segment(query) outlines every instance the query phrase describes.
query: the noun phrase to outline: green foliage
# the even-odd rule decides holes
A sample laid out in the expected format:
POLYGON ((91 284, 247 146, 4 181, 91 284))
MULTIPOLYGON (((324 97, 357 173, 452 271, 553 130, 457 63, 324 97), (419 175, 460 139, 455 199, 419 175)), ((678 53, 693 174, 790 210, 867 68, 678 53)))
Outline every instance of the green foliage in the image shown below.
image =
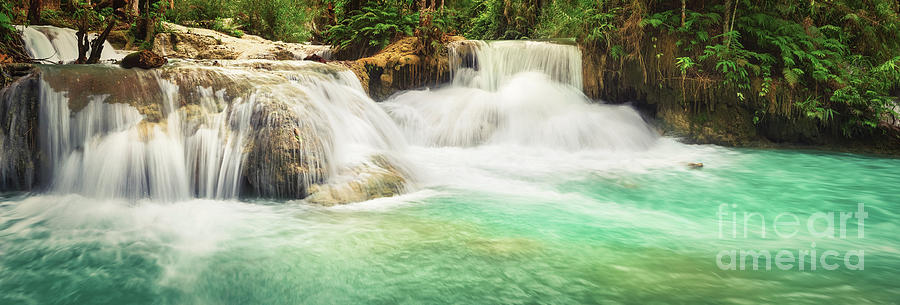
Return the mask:
POLYGON ((7 41, 11 39, 13 34, 14 36, 17 31, 12 25, 12 2, 4 2, 0 4, 0 38, 3 41, 7 41))
POLYGON ((472 1, 461 1, 456 4, 456 9, 461 12, 461 16, 466 16, 458 26, 465 37, 473 39, 523 39, 534 38, 535 30, 539 23, 542 13, 541 1, 511 0, 474 0, 472 1))
POLYGON ((167 21, 188 26, 199 26, 222 32, 235 37, 242 37, 247 32, 259 35, 268 39, 289 42, 297 42, 306 41, 312 36, 307 24, 311 21, 311 17, 307 9, 312 2, 307 0, 185 0, 176 3, 175 9, 167 10, 164 16, 167 21))
POLYGON ((419 20, 419 12, 412 12, 397 6, 372 1, 367 3, 361 9, 348 12, 345 17, 335 25, 330 27, 326 31, 326 41, 341 48, 355 47, 367 47, 379 49, 383 48, 399 35, 412 35, 419 20))
POLYGON ((483 0, 481 1, 473 1, 472 5, 464 8, 468 13, 469 21, 462 25, 466 30, 464 36, 471 39, 495 39, 501 35, 501 24, 500 17, 502 14, 502 1, 490 0, 483 0))
POLYGON ((207 21, 219 19, 230 18, 234 16, 238 1, 232 0, 182 0, 176 2, 175 8, 170 10, 166 10, 164 16, 167 21, 180 24, 191 25, 199 25, 199 21, 207 21))
POLYGON ((106 7, 102 9, 95 9, 91 2, 86 0, 78 0, 74 5, 73 13, 72 14, 74 20, 74 27, 80 31, 87 33, 87 32, 99 30, 104 24, 107 19, 113 17, 113 9, 110 7, 106 7))
POLYGON ((216 31, 230 35, 235 37, 240 38, 244 35, 243 31, 237 28, 237 27, 231 19, 217 18, 209 23, 208 28, 216 31))
MULTIPOLYGON (((681 38, 675 43, 685 51, 690 52, 700 49, 711 41, 715 33, 710 31, 720 27, 722 20, 721 14, 714 11, 703 13, 690 10, 685 11, 685 21, 683 25, 680 22, 680 15, 672 10, 656 13, 642 20, 642 26, 651 26, 655 28, 662 28, 675 33, 681 38)), ((729 35, 727 33, 722 35, 729 35)))
POLYGON ((306 25, 311 19, 306 10, 307 1, 299 0, 239 0, 237 8, 239 13, 237 21, 246 26, 245 31, 260 35, 268 39, 289 42, 296 42, 307 41, 312 35, 306 25))
POLYGON ((686 75, 688 70, 695 66, 697 64, 689 57, 679 57, 677 58, 676 59, 676 65, 679 69, 680 70, 682 75, 686 75))
POLYGON ((623 10, 622 6, 606 5, 604 1, 554 1, 545 7, 537 31, 538 37, 557 38, 568 38, 572 37, 583 43, 589 44, 603 42, 609 50, 613 46, 612 40, 618 29, 614 23, 623 10))
POLYGON ((894 98, 890 95, 900 81, 896 55, 900 50, 900 19, 897 14, 898 2, 891 0, 867 1, 851 0, 825 4, 806 1, 781 1, 776 3, 735 1, 740 9, 727 10, 724 6, 714 6, 703 13, 686 10, 683 22, 680 7, 653 13, 642 21, 642 25, 657 29, 664 34, 677 36, 680 56, 674 64, 684 75, 687 58, 694 59, 698 71, 722 77, 719 84, 737 89, 737 97, 742 100, 750 93, 761 97, 770 95, 775 83, 782 83, 781 90, 791 90, 787 95, 793 97, 794 105, 802 115, 816 120, 827 126, 836 126, 847 136, 853 136, 874 128, 885 114, 893 114, 894 98))

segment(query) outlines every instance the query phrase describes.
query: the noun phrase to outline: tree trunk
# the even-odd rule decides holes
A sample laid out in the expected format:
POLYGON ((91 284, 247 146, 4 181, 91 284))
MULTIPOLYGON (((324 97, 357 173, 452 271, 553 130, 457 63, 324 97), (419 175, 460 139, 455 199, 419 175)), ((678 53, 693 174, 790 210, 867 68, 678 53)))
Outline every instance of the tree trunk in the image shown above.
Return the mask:
MULTIPOLYGON (((734 24, 736 17, 738 7, 738 3, 736 2, 733 7, 733 11, 731 15, 731 20, 730 25, 728 31, 730 32, 734 30, 734 24)), ((726 44, 726 48, 729 47, 733 37, 729 36, 726 44)))
MULTIPOLYGON (((732 4, 732 0, 726 0, 725 3, 724 12, 722 22, 722 34, 728 33, 729 29, 729 24, 731 9, 732 4)), ((723 41, 728 38, 724 37, 723 36, 723 41)))
POLYGON ((28 11, 28 15, 27 18, 30 25, 39 25, 41 22, 41 14, 42 0, 30 0, 29 3, 30 3, 28 11))
POLYGON ((156 20, 153 15, 157 12, 152 12, 153 4, 161 0, 135 0, 138 2, 139 12, 139 18, 137 24, 138 31, 135 36, 137 38, 145 42, 153 41, 152 40, 155 34, 156 20))
POLYGON ((686 13, 686 0, 682 0, 681 3, 681 25, 682 29, 685 25, 686 13))
POLYGON ((104 43, 116 23, 116 19, 113 17, 109 17, 109 23, 103 32, 96 38, 91 42, 91 52, 90 56, 85 63, 90 64, 94 64, 98 63, 101 57, 103 48, 104 48, 104 43))
POLYGON ((78 52, 78 57, 75 63, 79 64, 86 63, 87 59, 87 54, 89 47, 89 39, 86 31, 82 29, 78 29, 80 30, 76 32, 78 52))

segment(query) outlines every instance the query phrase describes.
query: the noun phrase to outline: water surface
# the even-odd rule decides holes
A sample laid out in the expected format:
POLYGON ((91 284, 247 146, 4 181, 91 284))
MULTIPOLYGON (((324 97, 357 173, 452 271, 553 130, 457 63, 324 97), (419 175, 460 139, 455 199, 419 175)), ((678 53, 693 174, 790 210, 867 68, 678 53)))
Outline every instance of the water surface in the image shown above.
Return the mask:
POLYGON ((676 302, 693 303, 890 303, 900 299, 900 285, 896 280, 900 263, 896 185, 900 182, 900 160, 841 154, 791 151, 740 150, 709 146, 687 146, 664 138, 655 148, 641 153, 574 152, 491 145, 469 148, 411 148, 408 155, 420 168, 417 190, 406 195, 337 207, 317 207, 301 202, 191 200, 171 203, 150 201, 100 200, 69 194, 6 194, 0 206, 0 304, 141 304, 460 303, 550 303, 563 304, 676 302), (853 212, 863 202, 868 213, 863 238, 857 238, 856 220, 849 220, 847 238, 818 238, 803 227, 793 238, 761 237, 759 224, 752 224, 745 239, 740 222, 738 238, 719 238, 719 206, 724 203, 729 212, 758 212, 770 221, 780 213, 794 213, 803 221, 814 212, 853 212), (864 270, 850 270, 842 265, 838 270, 721 270, 716 263, 717 252, 732 249, 786 251, 810 250, 814 241, 819 252, 865 250, 864 270), (704 169, 690 170, 684 162, 705 162, 704 169))

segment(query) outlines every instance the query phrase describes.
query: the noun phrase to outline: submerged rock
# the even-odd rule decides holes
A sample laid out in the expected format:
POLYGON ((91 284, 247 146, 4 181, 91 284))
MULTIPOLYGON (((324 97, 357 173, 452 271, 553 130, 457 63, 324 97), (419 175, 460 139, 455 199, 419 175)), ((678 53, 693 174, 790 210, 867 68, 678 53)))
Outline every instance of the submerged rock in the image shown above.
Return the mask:
POLYGON ((409 174, 388 157, 383 155, 377 155, 372 157, 369 162, 365 162, 357 166, 345 169, 340 175, 344 176, 328 184, 316 184, 309 187, 310 196, 305 199, 309 202, 322 205, 334 205, 365 201, 378 198, 395 196, 404 192, 409 179, 409 174))
POLYGON ((136 68, 149 69, 158 68, 168 63, 167 59, 150 51, 145 50, 133 53, 132 53, 124 57, 119 65, 127 69, 136 68))

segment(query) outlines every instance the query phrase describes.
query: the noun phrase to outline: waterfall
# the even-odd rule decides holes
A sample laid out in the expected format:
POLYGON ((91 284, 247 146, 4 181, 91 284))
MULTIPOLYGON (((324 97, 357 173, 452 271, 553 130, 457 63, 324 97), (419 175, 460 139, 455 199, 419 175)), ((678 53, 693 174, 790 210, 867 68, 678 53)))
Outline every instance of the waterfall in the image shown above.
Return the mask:
POLYGON ((496 90, 503 84, 519 73, 530 71, 544 74, 554 81, 571 86, 578 89, 582 88, 581 52, 576 46, 536 41, 495 41, 489 42, 474 40, 456 42, 450 46, 450 62, 456 64, 451 66, 453 77, 453 85, 457 86, 481 88, 487 90, 496 90))
POLYGON ((428 146, 471 146, 483 144, 509 144, 577 150, 583 149, 638 150, 646 149, 656 141, 657 136, 634 109, 627 106, 607 105, 589 100, 581 91, 581 54, 577 46, 535 41, 463 41, 452 45, 450 50, 453 79, 449 86, 434 90, 411 91, 397 95, 383 103, 383 107, 401 127, 410 142, 428 146))
MULTIPOLYGON (((65 63, 74 62, 78 57, 78 51, 76 30, 49 26, 17 26, 17 29, 21 31, 26 50, 32 59, 44 60, 53 63, 65 63)), ((107 40, 101 53, 101 61, 114 60, 118 60, 123 57, 118 54, 107 40)))
MULTIPOLYGON (((126 69, 105 65, 43 65, 32 79, 37 87, 37 149, 29 154, 5 152, 0 155, 0 182, 15 181, 23 172, 16 166, 23 155, 36 156, 40 185, 54 192, 75 193, 98 198, 148 198, 171 201, 193 198, 232 198, 252 194, 274 197, 302 198, 310 195, 311 186, 346 183, 345 172, 371 176, 373 172, 401 176, 406 174, 395 169, 405 167, 398 154, 406 145, 394 122, 364 93, 355 75, 346 69, 312 62, 223 61, 220 68, 191 63, 177 63, 155 70, 126 69)), ((14 97, 27 95, 31 86, 18 86, 3 93, 5 109, 18 110, 25 101, 14 97)), ((13 133, 23 129, 18 121, 4 124, 0 144, 27 142, 23 135, 13 133)), ((390 188, 398 191, 406 180, 400 177, 390 188)), ((329 191, 340 189, 366 193, 366 189, 329 187, 329 191)), ((339 201, 341 194, 336 191, 327 199, 339 201)), ((371 181, 373 187, 383 187, 371 181)))
MULTIPOLYGON (((406 161, 405 150, 408 142, 424 146, 518 145, 556 149, 633 151, 647 149, 658 137, 633 108, 590 101, 581 91, 581 55, 576 46, 534 41, 491 42, 467 41, 450 46, 453 81, 441 89, 401 92, 379 106, 365 94, 355 74, 340 65, 309 62, 252 60, 222 60, 215 66, 193 61, 179 61, 154 70, 124 69, 111 65, 38 65, 34 74, 1 91, 0 109, 10 114, 0 120, 0 188, 5 190, 39 188, 53 192, 72 193, 101 198, 151 198, 168 202, 190 198, 234 198, 246 195, 305 199, 328 204, 365 200, 400 193, 409 186, 415 171, 406 161)), ((67 37, 71 30, 31 26, 23 31, 33 56, 56 56, 64 61, 75 55, 67 37)))

